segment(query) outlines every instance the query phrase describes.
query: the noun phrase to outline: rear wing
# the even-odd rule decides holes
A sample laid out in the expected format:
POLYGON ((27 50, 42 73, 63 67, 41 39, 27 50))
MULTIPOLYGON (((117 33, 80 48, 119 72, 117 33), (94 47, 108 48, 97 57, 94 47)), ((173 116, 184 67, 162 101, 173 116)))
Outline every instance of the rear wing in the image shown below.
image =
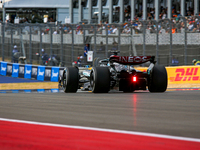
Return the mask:
POLYGON ((112 55, 111 57, 110 55, 109 61, 111 62, 115 62, 125 65, 137 65, 145 63, 149 61, 150 61, 150 62, 155 64, 155 56, 120 56, 112 55))

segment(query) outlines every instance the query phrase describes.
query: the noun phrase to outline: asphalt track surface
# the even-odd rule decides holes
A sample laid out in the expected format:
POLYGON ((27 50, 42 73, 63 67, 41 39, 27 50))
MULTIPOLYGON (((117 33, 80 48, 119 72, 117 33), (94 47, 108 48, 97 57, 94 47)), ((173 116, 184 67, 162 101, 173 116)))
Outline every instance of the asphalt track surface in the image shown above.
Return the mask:
POLYGON ((67 93, 4 93, 0 94, 0 118, 5 118, 30 121, 34 121, 43 123, 47 123, 92 127, 106 129, 113 129, 129 131, 134 131, 160 134, 177 136, 195 138, 200 138, 200 91, 168 91, 164 93, 153 93, 145 92, 125 93, 112 91, 106 94, 94 94, 89 92, 67 93))

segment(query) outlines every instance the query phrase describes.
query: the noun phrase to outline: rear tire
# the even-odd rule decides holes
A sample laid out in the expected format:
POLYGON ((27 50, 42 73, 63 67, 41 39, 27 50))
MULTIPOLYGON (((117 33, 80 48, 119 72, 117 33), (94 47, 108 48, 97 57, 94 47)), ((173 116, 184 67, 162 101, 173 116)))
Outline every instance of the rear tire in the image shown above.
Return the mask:
POLYGON ((63 80, 66 80, 64 81, 63 82, 64 92, 67 93, 73 93, 77 92, 78 87, 79 83, 79 72, 78 68, 74 67, 67 67, 65 72, 63 72, 63 80))
POLYGON ((148 86, 149 91, 152 92, 165 92, 167 88, 168 83, 167 72, 165 67, 160 65, 155 65, 152 69, 150 73, 150 78, 148 86))
POLYGON ((62 79, 63 78, 59 77, 58 88, 59 90, 62 89, 62 79))
POLYGON ((90 83, 92 88, 92 92, 95 93, 107 93, 110 89, 110 72, 108 67, 94 67, 91 72, 90 77, 90 83))
POLYGON ((98 67, 99 66, 99 62, 100 58, 98 57, 94 59, 93 63, 93 67, 98 67))

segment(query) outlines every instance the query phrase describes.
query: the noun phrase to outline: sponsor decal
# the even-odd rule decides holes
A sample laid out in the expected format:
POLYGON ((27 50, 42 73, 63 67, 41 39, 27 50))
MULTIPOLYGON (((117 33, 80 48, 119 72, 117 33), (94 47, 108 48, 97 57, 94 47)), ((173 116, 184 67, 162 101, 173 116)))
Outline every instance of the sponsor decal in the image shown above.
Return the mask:
POLYGON ((88 51, 87 56, 87 60, 88 62, 92 62, 93 60, 93 51, 88 51))
POLYGON ((45 66, 38 66, 37 80, 44 81, 45 70, 45 66))
POLYGON ((1 70, 2 71, 6 71, 7 68, 6 67, 2 67, 1 70))
POLYGON ((12 73, 12 77, 18 77, 19 73, 19 64, 13 64, 12 70, 13 69, 12 73))
POLYGON ((7 74, 7 62, 1 62, 1 75, 2 75, 6 76, 7 74))
POLYGON ((44 76, 44 71, 41 71, 39 68, 38 75, 39 76, 44 76))
POLYGON ((58 67, 52 67, 51 74, 51 81, 57 82, 59 77, 59 71, 60 71, 58 67))
POLYGON ((188 68, 176 68, 175 71, 175 77, 170 77, 170 82, 176 82, 180 81, 182 82, 195 81, 200 81, 200 74, 198 73, 200 70, 200 68, 195 67, 192 67, 188 68))
POLYGON ((31 77, 32 65, 25 65, 25 71, 24 78, 29 78, 30 80, 31 77))
POLYGON ((111 57, 111 60, 121 63, 142 63, 150 60, 151 57, 149 56, 115 56, 111 57))
POLYGON ((52 72, 52 77, 57 77, 58 76, 58 72, 56 73, 52 72))
MULTIPOLYGON (((185 67, 185 66, 183 67, 166 67, 167 72, 168 76, 168 79, 169 83, 178 84, 196 83, 200 83, 200 67, 190 66, 185 67)), ((145 71, 149 68, 145 67, 139 67, 134 69, 139 70, 145 72, 147 72, 145 71)))
POLYGON ((26 74, 30 74, 31 72, 31 70, 26 70, 26 74))
POLYGON ((13 69, 13 73, 18 73, 18 70, 20 69, 13 69))

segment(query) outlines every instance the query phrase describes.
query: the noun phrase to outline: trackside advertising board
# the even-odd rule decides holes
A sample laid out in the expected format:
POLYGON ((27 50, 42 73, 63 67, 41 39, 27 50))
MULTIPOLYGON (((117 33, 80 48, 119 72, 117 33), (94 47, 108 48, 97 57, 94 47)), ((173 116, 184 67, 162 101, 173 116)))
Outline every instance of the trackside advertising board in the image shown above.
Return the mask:
POLYGON ((31 79, 32 65, 25 65, 24 74, 24 78, 31 79))
POLYGON ((59 67, 52 67, 51 74, 51 81, 56 82, 58 82, 59 76, 59 67))
MULTIPOLYGON (((183 84, 192 83, 196 84, 199 83, 200 85, 200 66, 179 66, 175 67, 166 67, 167 72, 168 76, 168 83, 173 84, 183 84)), ((147 71, 147 67, 137 67, 139 68, 135 68, 135 69, 145 72, 147 71)))
POLYGON ((12 77, 18 77, 19 73, 19 64, 15 63, 13 63, 12 72, 12 77))
POLYGON ((179 67, 167 67, 166 70, 167 68, 168 78, 168 82, 171 84, 175 84, 192 83, 200 83, 200 66, 181 66, 179 67))
POLYGON ((45 66, 38 66, 37 79, 37 80, 44 81, 45 71, 45 66))
POLYGON ((2 75, 6 76, 7 72, 7 62, 1 62, 1 75, 2 75))

